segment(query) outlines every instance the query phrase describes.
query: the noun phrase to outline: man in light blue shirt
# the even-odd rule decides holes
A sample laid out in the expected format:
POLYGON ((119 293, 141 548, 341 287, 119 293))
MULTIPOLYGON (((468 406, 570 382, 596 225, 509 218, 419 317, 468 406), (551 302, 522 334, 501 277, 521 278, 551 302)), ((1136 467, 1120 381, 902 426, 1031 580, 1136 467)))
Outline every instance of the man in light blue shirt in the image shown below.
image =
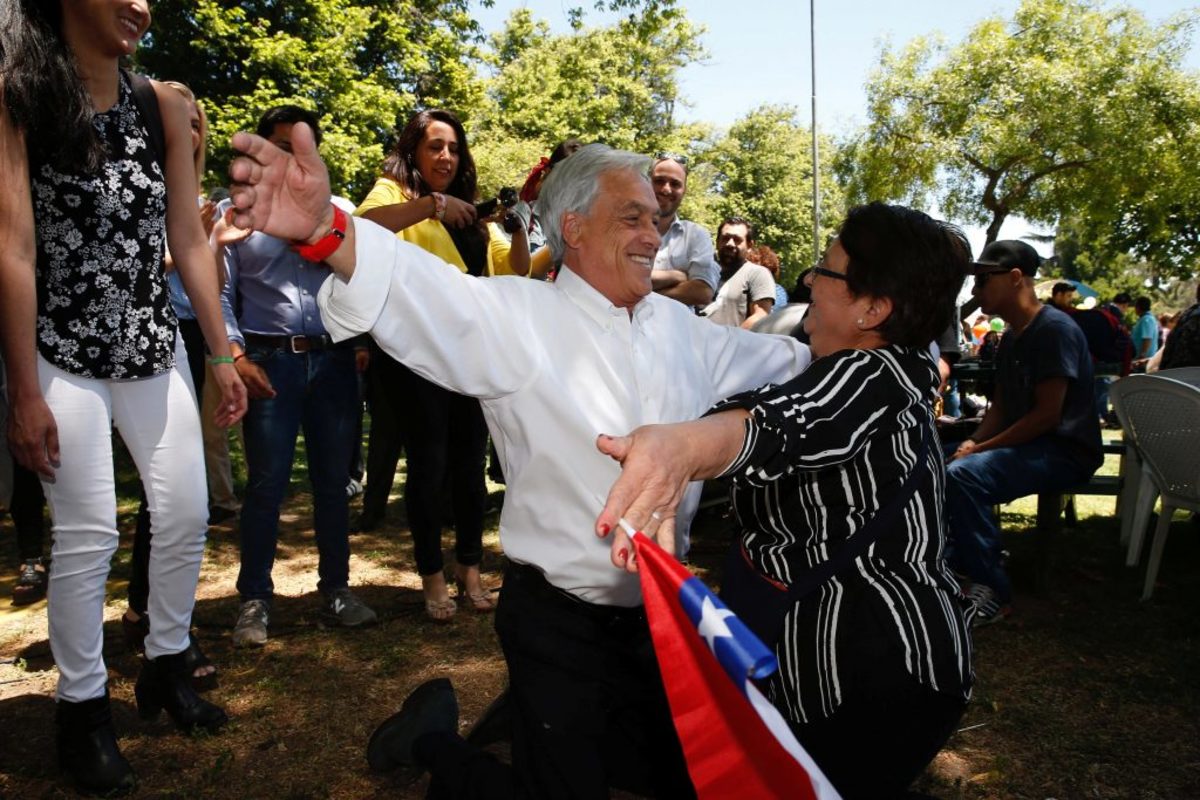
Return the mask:
POLYGON ((1157 352, 1159 344, 1159 326, 1157 320, 1151 312, 1151 303, 1148 297, 1143 296, 1137 298, 1135 302, 1135 308, 1138 318, 1131 332, 1135 361, 1148 359, 1157 352))
POLYGON ((720 270, 715 260, 712 240, 707 230, 701 226, 678 218, 678 209, 686 193, 687 181, 686 158, 673 154, 661 154, 655 159, 651 172, 651 181, 660 212, 658 227, 661 241, 652 270, 652 285, 655 292, 694 307, 703 307, 712 302, 719 282, 720 270))
MULTIPOLYGON (((330 273, 327 265, 304 260, 283 240, 258 232, 224 250, 228 276, 221 299, 231 350, 250 399, 243 423, 248 479, 240 520, 241 564, 237 585, 242 602, 232 639, 235 646, 262 645, 266 642, 273 591, 271 575, 277 543, 280 507, 290 480, 297 434, 303 426, 313 495, 315 537, 319 555, 317 588, 324 597, 329 621, 349 628, 375 623, 376 615, 349 591, 348 485, 359 401, 353 343, 335 344, 325 329, 316 301, 318 290, 330 273)), ((296 122, 308 123, 320 141, 315 115, 294 106, 279 106, 268 111, 259 123, 259 134, 290 153, 291 129, 296 122)), ((342 198, 333 201, 349 213, 354 207, 342 198)))

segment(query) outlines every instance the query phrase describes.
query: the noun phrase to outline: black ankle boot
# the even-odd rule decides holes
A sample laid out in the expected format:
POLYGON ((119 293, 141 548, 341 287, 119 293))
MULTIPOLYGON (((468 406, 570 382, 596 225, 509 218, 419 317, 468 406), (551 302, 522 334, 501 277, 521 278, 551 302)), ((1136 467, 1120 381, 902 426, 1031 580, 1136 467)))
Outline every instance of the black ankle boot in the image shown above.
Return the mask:
POLYGON ((185 732, 193 732, 197 727, 213 733, 228 721, 226 713, 218 706, 202 698, 195 692, 187 666, 185 653, 160 656, 153 660, 145 660, 135 688, 135 693, 140 717, 153 721, 164 708, 178 727, 185 732))
POLYGON ((129 763, 120 752, 112 725, 108 692, 100 697, 77 703, 59 700, 56 705, 57 744, 60 768, 69 775, 78 790, 86 794, 114 797, 130 793, 136 786, 136 777, 129 763))

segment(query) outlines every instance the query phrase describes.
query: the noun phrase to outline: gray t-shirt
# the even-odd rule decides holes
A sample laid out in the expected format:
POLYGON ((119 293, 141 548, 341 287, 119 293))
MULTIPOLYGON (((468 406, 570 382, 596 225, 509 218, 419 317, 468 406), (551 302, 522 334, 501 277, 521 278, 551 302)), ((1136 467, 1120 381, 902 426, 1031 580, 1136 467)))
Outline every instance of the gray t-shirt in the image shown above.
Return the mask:
POLYGON ((750 305, 761 300, 775 300, 775 283, 769 270, 757 264, 747 261, 726 281, 720 287, 713 302, 703 309, 702 315, 716 323, 729 326, 740 326, 750 314, 750 305))

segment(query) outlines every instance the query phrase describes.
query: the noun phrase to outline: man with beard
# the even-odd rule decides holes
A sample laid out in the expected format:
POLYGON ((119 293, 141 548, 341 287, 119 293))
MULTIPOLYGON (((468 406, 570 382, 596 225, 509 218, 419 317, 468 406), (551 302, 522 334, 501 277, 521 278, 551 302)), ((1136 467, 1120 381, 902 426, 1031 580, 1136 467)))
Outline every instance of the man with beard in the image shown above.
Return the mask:
POLYGON ((735 216, 724 219, 717 230, 717 260, 721 270, 721 283, 715 300, 704 309, 703 315, 718 324, 751 329, 755 323, 769 315, 774 305, 775 285, 769 269, 746 260, 748 252, 754 243, 754 228, 745 218, 735 216))

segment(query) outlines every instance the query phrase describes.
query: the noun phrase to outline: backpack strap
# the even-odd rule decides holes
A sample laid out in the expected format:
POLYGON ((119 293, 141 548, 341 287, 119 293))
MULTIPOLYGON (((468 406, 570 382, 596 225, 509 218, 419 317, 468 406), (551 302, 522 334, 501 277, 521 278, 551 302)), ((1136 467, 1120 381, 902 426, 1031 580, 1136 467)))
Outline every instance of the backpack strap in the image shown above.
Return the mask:
POLYGON ((165 131, 160 107, 156 93, 149 79, 140 74, 126 71, 122 67, 122 72, 130 81, 134 101, 146 125, 152 148, 157 158, 160 167, 165 175, 166 169, 166 154, 165 131))

